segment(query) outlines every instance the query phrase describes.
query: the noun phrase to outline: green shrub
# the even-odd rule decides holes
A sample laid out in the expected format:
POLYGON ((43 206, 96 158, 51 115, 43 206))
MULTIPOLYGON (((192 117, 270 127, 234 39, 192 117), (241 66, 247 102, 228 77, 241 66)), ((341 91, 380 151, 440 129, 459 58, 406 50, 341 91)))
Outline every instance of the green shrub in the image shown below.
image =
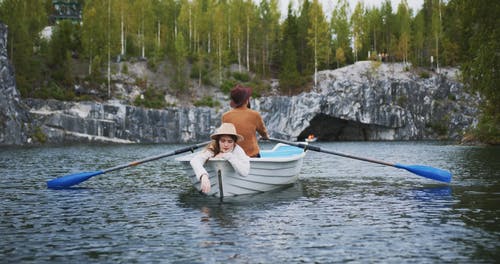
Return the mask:
POLYGON ((74 100, 76 96, 75 95, 74 91, 71 89, 67 89, 61 88, 58 84, 54 82, 50 82, 47 86, 44 86, 34 91, 33 97, 37 98, 46 99, 54 99, 64 101, 69 101, 74 100))
POLYGON ((402 107, 406 106, 408 101, 408 98, 407 97, 403 95, 404 96, 399 96, 397 99, 397 104, 402 107))
POLYGON ((38 142, 42 143, 42 144, 46 142, 47 140, 47 136, 45 135, 40 127, 35 127, 34 132, 33 130, 33 135, 32 135, 34 139, 38 142))
POLYGON ((225 79, 224 81, 223 79, 221 86, 220 85, 220 90, 225 94, 229 94, 231 89, 237 84, 237 81, 230 79, 225 79))
POLYGON ((147 61, 147 65, 150 70, 154 72, 156 71, 158 67, 158 63, 156 58, 153 57, 153 58, 148 59, 147 61))
POLYGON ((267 84, 263 82, 259 81, 255 81, 250 83, 249 82, 248 86, 252 87, 252 97, 257 98, 263 96, 261 95, 269 91, 271 87, 267 84))
POLYGON ((483 113, 480 118, 477 127, 473 132, 476 137, 482 142, 493 145, 500 145, 500 114, 496 111, 494 107, 489 105, 483 108, 483 113))
POLYGON ((128 64, 127 63, 123 63, 122 66, 122 73, 124 74, 128 74, 129 72, 128 64))
POLYGON ((419 77, 425 79, 429 78, 430 76, 430 74, 429 73, 425 71, 421 71, 420 73, 419 71, 419 77))
POLYGON ((160 90, 153 87, 148 87, 144 93, 143 92, 143 97, 142 99, 140 95, 135 99, 133 105, 138 106, 149 108, 160 109, 165 107, 166 105, 164 98, 164 94, 160 90))
POLYGON ((194 105, 198 107, 201 106, 215 107, 219 107, 220 106, 220 102, 213 100, 213 98, 209 96, 206 96, 202 98, 202 99, 195 102, 194 101, 194 105))
POLYGON ((436 122, 428 123, 426 125, 427 128, 429 128, 438 135, 440 136, 444 136, 447 135, 448 131, 447 125, 449 122, 450 117, 449 116, 445 116, 440 122, 436 122))
POLYGON ((242 82, 246 82, 250 81, 250 77, 248 73, 240 72, 233 72, 233 74, 232 74, 235 79, 242 82))
POLYGON ((135 82, 135 86, 136 85, 144 90, 145 88, 146 90, 150 88, 147 88, 147 79, 145 79, 137 78, 135 82))

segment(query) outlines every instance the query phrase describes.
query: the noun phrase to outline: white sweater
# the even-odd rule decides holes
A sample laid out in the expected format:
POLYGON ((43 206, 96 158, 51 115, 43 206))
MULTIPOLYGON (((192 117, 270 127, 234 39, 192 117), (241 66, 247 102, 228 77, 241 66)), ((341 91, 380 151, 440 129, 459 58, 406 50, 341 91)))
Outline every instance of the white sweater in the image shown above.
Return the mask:
MULTIPOLYGON (((238 174, 242 176, 248 176, 250 169, 250 159, 243 150, 240 146, 236 145, 232 152, 222 154, 221 158, 227 160, 233 167, 238 174)), ((190 160, 190 164, 192 167, 198 180, 200 179, 201 175, 208 174, 206 170, 203 166, 207 160, 215 156, 213 152, 207 149, 199 152, 190 160)))

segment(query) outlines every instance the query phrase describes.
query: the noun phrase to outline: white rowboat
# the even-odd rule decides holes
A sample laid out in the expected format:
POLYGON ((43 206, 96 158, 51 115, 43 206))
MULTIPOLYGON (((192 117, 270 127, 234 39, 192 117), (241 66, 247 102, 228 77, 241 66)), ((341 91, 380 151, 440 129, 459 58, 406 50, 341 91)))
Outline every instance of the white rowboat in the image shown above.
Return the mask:
MULTIPOLYGON (((297 181, 303 162, 305 155, 304 149, 279 143, 272 150, 260 150, 261 158, 250 158, 250 174, 246 177, 238 175, 228 161, 217 158, 209 159, 205 165, 205 168, 209 174, 211 185, 211 191, 207 194, 219 197, 223 197, 258 193, 270 191, 292 185, 297 181)), ((196 153, 187 155, 176 158, 182 165, 193 185, 199 191, 200 189, 200 183, 197 179, 189 162, 196 153)))

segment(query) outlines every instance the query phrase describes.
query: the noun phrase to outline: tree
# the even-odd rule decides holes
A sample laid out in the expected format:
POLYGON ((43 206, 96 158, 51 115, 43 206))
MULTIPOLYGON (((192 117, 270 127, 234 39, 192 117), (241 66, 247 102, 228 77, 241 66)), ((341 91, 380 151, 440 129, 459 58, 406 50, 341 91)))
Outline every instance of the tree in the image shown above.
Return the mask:
POLYGON ((80 47, 79 30, 79 24, 73 24, 70 20, 65 20, 54 26, 52 37, 50 41, 50 47, 48 59, 48 64, 51 70, 50 71, 51 76, 54 81, 66 87, 70 86, 73 82, 73 78, 71 70, 71 54, 78 51, 80 47))
POLYGON ((313 0, 309 11, 310 21, 311 22, 307 37, 308 41, 308 45, 313 49, 314 53, 314 88, 317 84, 317 73, 319 64, 327 61, 328 57, 328 51, 331 37, 329 30, 321 5, 317 0, 313 0))
POLYGON ((273 59, 277 56, 278 52, 278 47, 277 43, 279 39, 279 21, 280 15, 277 0, 261 0, 259 7, 259 30, 261 38, 259 38, 259 42, 261 46, 261 69, 263 76, 267 76, 271 70, 271 66, 273 63, 273 59))
POLYGON ((47 16, 44 1, 40 0, 29 1, 21 0, 4 0, 0 2, 0 20, 7 24, 8 28, 8 51, 11 62, 14 66, 16 74, 16 80, 17 86, 23 96, 30 96, 35 89, 42 83, 44 62, 41 59, 38 51, 41 44, 40 31, 46 26, 47 16))
POLYGON ((454 66, 459 65, 460 62, 467 58, 462 57, 468 53, 463 43, 467 43, 469 41, 463 37, 465 37, 464 31, 468 27, 465 24, 465 19, 462 14, 466 11, 463 10, 466 6, 460 3, 460 1, 450 1, 443 11, 443 20, 442 49, 442 63, 445 65, 454 66))
POLYGON ((231 9, 232 19, 230 20, 234 22, 230 24, 235 26, 232 29, 232 37, 234 45, 233 46, 232 51, 236 56, 238 64, 238 71, 241 72, 243 64, 242 53, 242 48, 244 37, 244 28, 245 22, 241 19, 244 17, 240 14, 244 14, 245 9, 243 0, 235 0, 231 9))
POLYGON ((436 63, 436 68, 438 73, 439 71, 439 44, 441 37, 441 0, 432 0, 432 18, 431 27, 433 38, 435 41, 434 51, 436 63))
POLYGON ((187 87, 187 78, 186 80, 187 75, 185 71, 186 69, 186 61, 188 53, 187 46, 184 39, 183 34, 178 34, 175 43, 174 71, 173 81, 172 85, 176 88, 177 91, 182 92, 186 91, 187 87))
POLYGON ((342 49, 344 56, 344 62, 337 61, 337 67, 344 64, 347 61, 353 61, 349 59, 352 58, 352 51, 350 43, 350 38, 351 34, 350 31, 348 15, 349 5, 347 0, 339 0, 334 10, 333 11, 330 24, 331 26, 333 38, 333 43, 332 47, 335 53, 337 53, 338 48, 342 49))
POLYGON ((296 16, 293 12, 290 3, 288 9, 288 14, 283 24, 283 37, 280 45, 282 48, 279 78, 280 78, 280 91, 283 93, 291 94, 300 86, 301 78, 298 69, 298 64, 297 51, 299 44, 298 39, 298 20, 296 16))
POLYGON ((424 12, 420 10, 413 20, 412 24, 411 45, 413 57, 412 55, 411 59, 413 66, 420 66, 424 65, 426 57, 425 50, 425 23, 424 12))
POLYGON ((309 75, 313 73, 314 69, 314 59, 313 50, 309 46, 307 42, 308 29, 311 27, 311 24, 309 12, 310 8, 310 4, 309 0, 304 0, 300 10, 300 14, 298 18, 298 33, 297 37, 298 45, 297 49, 298 65, 298 69, 301 75, 309 75))
POLYGON ((390 0, 385 0, 382 5, 381 9, 382 23, 382 34, 381 51, 385 53, 388 56, 392 56, 392 45, 391 41, 393 40, 393 16, 392 8, 390 0))
POLYGON ((106 19, 107 8, 103 4, 108 3, 103 1, 87 1, 84 7, 83 13, 82 34, 82 43, 84 54, 88 59, 88 75, 94 78, 98 76, 102 61, 102 58, 106 57, 106 48, 107 44, 106 27, 102 27, 101 25, 106 19))
POLYGON ((365 13, 367 22, 367 29, 368 43, 367 43, 369 50, 373 52, 371 57, 375 57, 380 51, 379 43, 383 37, 382 36, 382 28, 381 30, 382 22, 382 17, 379 8, 373 8, 371 9, 367 9, 365 13))
POLYGON ((340 46, 336 51, 336 55, 337 67, 343 66, 346 60, 344 51, 343 50, 340 46))
POLYGON ((396 22, 395 24, 399 26, 398 35, 398 43, 396 53, 396 58, 403 61, 406 65, 409 56, 408 54, 409 50, 410 38, 410 28, 411 16, 407 1, 408 0, 402 0, 398 6, 398 10, 396 16, 396 22))
POLYGON ((496 144, 500 144, 500 93, 498 87, 498 83, 500 83, 500 61, 498 52, 500 49, 500 31, 498 27, 500 20, 498 16, 500 12, 500 3, 496 1, 481 2, 471 1, 452 0, 451 2, 459 2, 465 8, 457 10, 463 18, 465 27, 462 31, 467 42, 462 44, 462 48, 467 50, 468 57, 464 57, 462 62, 463 76, 465 83, 469 86, 472 91, 480 92, 486 101, 482 106, 483 112, 476 133, 480 140, 489 143, 496 144))
POLYGON ((215 34, 214 42, 216 46, 217 70, 218 79, 218 83, 221 84, 223 80, 223 76, 222 75, 223 71, 223 67, 226 66, 227 57, 227 53, 225 47, 226 40, 227 34, 225 34, 226 27, 225 24, 226 19, 225 19, 224 15, 227 9, 227 5, 219 3, 215 8, 214 25, 214 36, 215 34))
POLYGON ((296 52, 293 44, 291 39, 288 39, 286 42, 283 53, 282 69, 280 73, 280 90, 290 95, 300 86, 300 75, 297 69, 297 61, 296 52))
POLYGON ((362 45, 365 32, 364 31, 364 8, 362 3, 358 2, 356 6, 353 14, 351 18, 352 28, 352 32, 354 51, 354 60, 358 62, 358 53, 363 47, 363 45, 362 45))

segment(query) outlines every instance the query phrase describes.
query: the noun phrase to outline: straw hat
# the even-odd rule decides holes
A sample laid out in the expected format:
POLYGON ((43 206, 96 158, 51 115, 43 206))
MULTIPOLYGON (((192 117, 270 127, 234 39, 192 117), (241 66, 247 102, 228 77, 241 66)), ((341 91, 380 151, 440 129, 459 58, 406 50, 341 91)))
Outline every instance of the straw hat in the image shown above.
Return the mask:
POLYGON ((244 137, 238 134, 237 134, 235 126, 231 123, 222 123, 220 127, 215 131, 215 133, 210 136, 212 140, 213 139, 216 140, 217 136, 224 135, 232 135, 237 137, 237 141, 241 141, 245 138, 244 137))
POLYGON ((230 94, 231 102, 230 101, 230 106, 234 108, 237 108, 244 104, 246 100, 250 97, 252 93, 252 89, 250 87, 246 87, 241 85, 237 85, 231 90, 230 94))

